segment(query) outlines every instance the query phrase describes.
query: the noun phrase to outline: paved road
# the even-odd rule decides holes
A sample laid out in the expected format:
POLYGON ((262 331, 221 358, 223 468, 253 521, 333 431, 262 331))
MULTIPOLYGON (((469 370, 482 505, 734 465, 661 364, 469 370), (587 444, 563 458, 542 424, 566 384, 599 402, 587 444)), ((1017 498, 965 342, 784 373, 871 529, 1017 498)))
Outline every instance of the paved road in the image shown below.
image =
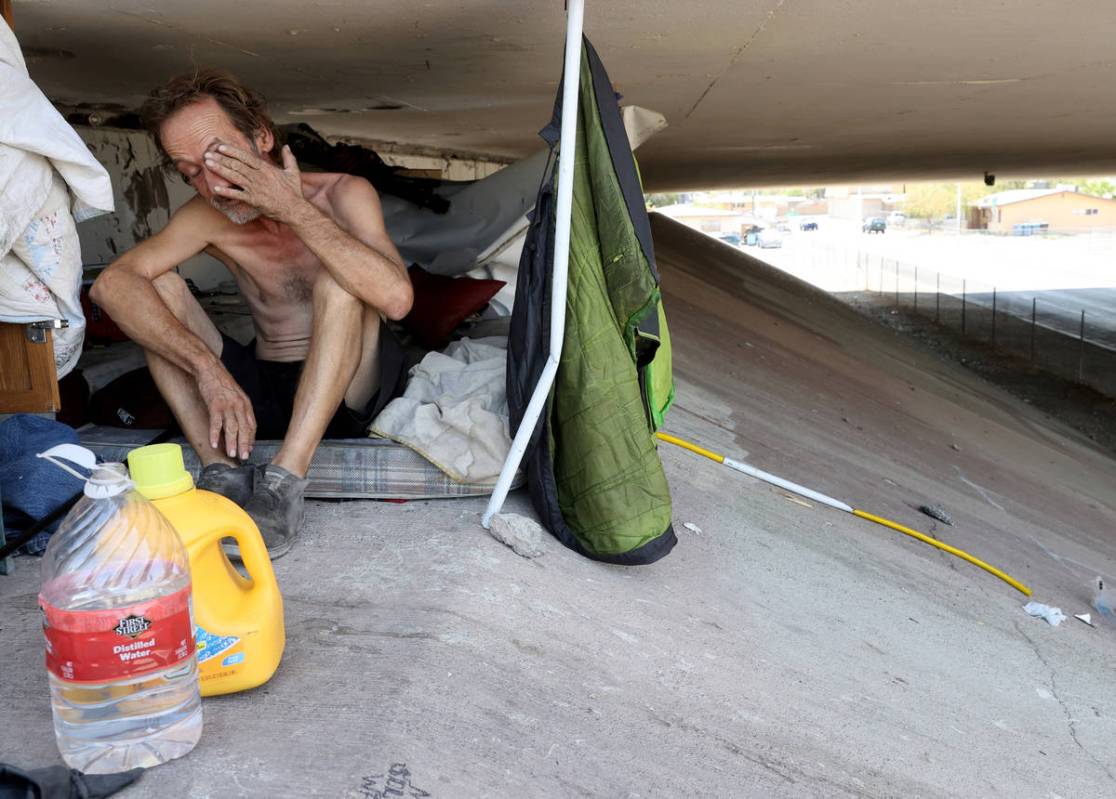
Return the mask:
POLYGON ((1074 336, 1079 336, 1082 310, 1086 313, 1086 340, 1116 350, 1116 239, 1101 236, 1053 239, 1025 239, 979 235, 922 235, 900 230, 874 236, 834 225, 814 233, 794 232, 786 236, 782 249, 744 248, 750 255, 833 293, 870 290, 895 291, 898 270, 900 292, 912 292, 916 266, 920 291, 932 292, 939 286, 943 293, 961 298, 963 280, 968 301, 992 308, 992 287, 996 287, 996 310, 1030 321, 1032 298, 1037 298, 1036 317, 1040 325, 1074 336))

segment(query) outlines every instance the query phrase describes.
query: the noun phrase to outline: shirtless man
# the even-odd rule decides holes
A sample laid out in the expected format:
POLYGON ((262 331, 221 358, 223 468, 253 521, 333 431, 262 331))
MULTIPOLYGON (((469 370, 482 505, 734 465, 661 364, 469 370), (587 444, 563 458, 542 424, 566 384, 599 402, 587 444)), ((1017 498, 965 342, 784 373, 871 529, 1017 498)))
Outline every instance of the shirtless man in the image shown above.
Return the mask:
POLYGON ((289 148, 279 146, 261 97, 224 72, 207 70, 177 77, 152 92, 143 108, 144 120, 163 153, 198 195, 173 214, 166 228, 121 256, 98 277, 91 295, 145 352, 151 373, 204 466, 197 486, 229 496, 255 519, 273 559, 290 550, 301 524, 306 471, 321 438, 363 436, 371 419, 401 389, 404 373, 401 349, 383 320, 405 317, 412 304, 412 287, 400 256, 386 232, 377 193, 365 179, 341 174, 301 173, 289 148), (204 251, 221 260, 233 274, 250 308, 258 336, 247 348, 219 332, 174 269, 183 260, 204 251), (245 464, 257 437, 284 439, 272 462, 261 468, 245 464))

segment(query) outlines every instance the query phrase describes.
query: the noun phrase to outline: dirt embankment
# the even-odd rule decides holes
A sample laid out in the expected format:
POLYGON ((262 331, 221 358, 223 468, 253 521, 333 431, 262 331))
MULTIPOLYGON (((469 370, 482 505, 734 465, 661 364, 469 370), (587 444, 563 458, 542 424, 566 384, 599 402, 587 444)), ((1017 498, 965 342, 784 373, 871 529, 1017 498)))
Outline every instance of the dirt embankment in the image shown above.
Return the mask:
MULTIPOLYGON (((843 297, 854 308, 899 334, 915 347, 944 361, 957 363, 1073 428, 1107 449, 1116 452, 1116 399, 1089 387, 1034 366, 1027 360, 978 340, 962 337, 956 329, 938 324, 926 317, 881 301, 880 295, 858 294, 843 297)), ((1077 345, 1067 337, 1067 348, 1077 345)))

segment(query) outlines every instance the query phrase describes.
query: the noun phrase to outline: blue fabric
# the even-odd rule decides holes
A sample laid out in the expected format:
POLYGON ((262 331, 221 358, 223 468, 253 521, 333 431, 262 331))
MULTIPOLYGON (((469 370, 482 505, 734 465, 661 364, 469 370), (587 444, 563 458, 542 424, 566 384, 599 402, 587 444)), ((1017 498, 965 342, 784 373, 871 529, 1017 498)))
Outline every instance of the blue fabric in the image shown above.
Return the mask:
MULTIPOLYGON (((76 431, 64 424, 48 419, 26 414, 18 414, 0 423, 0 497, 2 497, 5 527, 10 531, 22 529, 51 512, 82 489, 83 482, 35 454, 62 443, 80 443, 76 431)), ((23 548, 31 554, 41 554, 45 549, 50 536, 58 528, 59 520, 33 537, 23 548)))

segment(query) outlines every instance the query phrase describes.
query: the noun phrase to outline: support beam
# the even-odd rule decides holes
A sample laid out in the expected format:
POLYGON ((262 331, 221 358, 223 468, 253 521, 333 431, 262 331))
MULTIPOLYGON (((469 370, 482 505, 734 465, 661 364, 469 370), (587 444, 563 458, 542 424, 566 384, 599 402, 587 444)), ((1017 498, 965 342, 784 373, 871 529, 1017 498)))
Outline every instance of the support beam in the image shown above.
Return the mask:
POLYGON ((501 509, 553 384, 561 356, 564 337, 567 287, 567 278, 573 191, 583 26, 584 0, 568 0, 559 156, 550 321, 549 354, 529 402, 482 519, 482 527, 490 529, 492 519, 501 509))

